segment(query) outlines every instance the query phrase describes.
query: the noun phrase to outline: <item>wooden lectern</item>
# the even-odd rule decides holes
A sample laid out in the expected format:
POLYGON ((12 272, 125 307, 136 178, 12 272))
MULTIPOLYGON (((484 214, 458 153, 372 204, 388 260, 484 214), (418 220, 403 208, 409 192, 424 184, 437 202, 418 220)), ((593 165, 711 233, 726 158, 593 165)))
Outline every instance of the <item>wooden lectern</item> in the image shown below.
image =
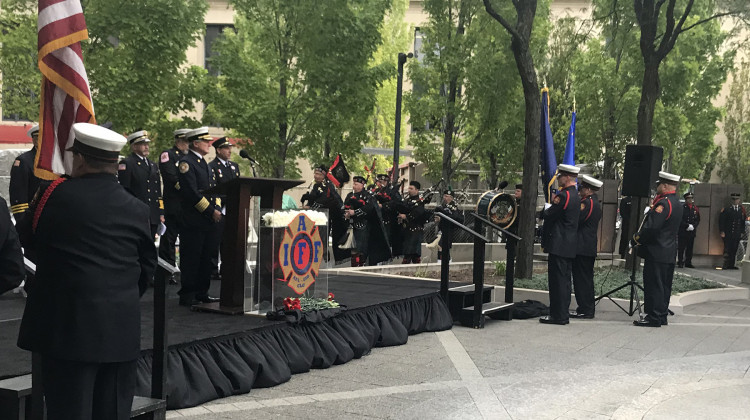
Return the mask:
POLYGON ((249 209, 251 197, 259 196, 263 207, 281 210, 283 192, 305 182, 301 180, 266 178, 241 177, 207 190, 206 194, 221 195, 226 208, 225 223, 221 246, 221 281, 220 302, 194 305, 193 309, 230 314, 245 313, 244 302, 244 279, 248 225, 249 221, 245 209, 249 209))

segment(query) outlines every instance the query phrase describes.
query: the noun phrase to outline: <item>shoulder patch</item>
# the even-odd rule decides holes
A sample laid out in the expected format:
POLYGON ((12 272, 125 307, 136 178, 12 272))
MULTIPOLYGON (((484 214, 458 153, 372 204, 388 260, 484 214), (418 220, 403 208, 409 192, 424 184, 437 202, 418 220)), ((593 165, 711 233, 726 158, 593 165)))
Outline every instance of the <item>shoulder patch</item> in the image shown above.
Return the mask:
POLYGON ((13 166, 18 167, 20 166, 21 162, 21 161, 16 159, 14 162, 13 166))
POLYGON ((655 207, 654 210, 657 213, 662 213, 664 210, 664 206, 660 204, 655 207))
POLYGON ((553 200, 554 205, 555 204, 559 204, 561 200, 559 196, 555 196, 553 200))
POLYGON ((180 173, 184 173, 183 174, 189 171, 189 164, 186 162, 180 162, 179 167, 179 168, 180 173))
POLYGON ((168 152, 164 151, 160 156, 160 161, 161 163, 165 163, 169 161, 169 156, 168 152))
POLYGON ((585 208, 585 203, 582 202, 580 208, 582 210, 586 209, 585 208))
POLYGON ((123 162, 121 162, 118 167, 118 171, 126 170, 127 167, 125 163, 123 162))

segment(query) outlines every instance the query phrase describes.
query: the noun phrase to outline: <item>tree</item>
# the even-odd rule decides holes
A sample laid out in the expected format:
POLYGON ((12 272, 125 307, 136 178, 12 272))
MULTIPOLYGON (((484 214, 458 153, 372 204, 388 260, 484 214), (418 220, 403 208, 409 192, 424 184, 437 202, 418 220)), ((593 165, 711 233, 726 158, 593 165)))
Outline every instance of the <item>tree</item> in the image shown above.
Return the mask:
MULTIPOLYGON (((525 103, 525 143, 523 163, 524 170, 523 177, 524 193, 522 197, 519 224, 519 235, 523 238, 529 239, 534 237, 535 218, 539 179, 540 121, 541 113, 539 87, 531 45, 532 33, 538 4, 538 0, 512 1, 515 14, 515 23, 506 16, 513 17, 513 13, 499 14, 495 5, 499 1, 483 0, 485 10, 511 35, 511 47, 523 88, 525 103)), ((518 257, 518 265, 516 269, 519 277, 530 278, 532 273, 533 263, 533 240, 525 240, 520 242, 518 257)), ((547 10, 547 3, 542 1, 542 10, 547 10)))
POLYGON ((212 63, 220 72, 207 99, 206 116, 252 141, 252 149, 264 173, 278 177, 298 175, 294 159, 303 155, 313 162, 329 161, 333 153, 351 156, 359 152, 367 136, 367 122, 374 108, 376 87, 387 77, 387 66, 371 66, 372 57, 380 42, 379 29, 389 5, 388 0, 305 2, 286 0, 234 0, 236 32, 225 31, 224 38, 216 43, 214 49, 218 54, 212 63))
POLYGON ((719 175, 723 182, 743 185, 744 192, 743 197, 747 197, 750 192, 750 65, 744 61, 739 67, 733 71, 727 99, 724 131, 727 137, 725 152, 722 154, 719 165, 719 175))
POLYGON ((750 14, 750 7, 745 0, 721 0, 703 3, 706 7, 697 7, 695 0, 688 0, 683 9, 677 9, 677 0, 633 0, 636 21, 640 27, 640 48, 643 59, 644 68, 641 91, 641 97, 638 109, 638 122, 637 143, 643 145, 648 145, 652 143, 654 117, 657 101, 661 93, 660 77, 659 70, 662 63, 672 51, 681 35, 703 24, 725 16, 741 16, 750 14), (666 10, 662 14, 662 8, 666 3, 666 10))
POLYGON ((5 116, 14 115, 21 119, 36 120, 39 113, 39 98, 41 75, 38 69, 37 59, 36 16, 34 12, 37 3, 26 0, 10 0, 4 2, 0 16, 0 45, 0 71, 2 75, 2 111, 5 116))

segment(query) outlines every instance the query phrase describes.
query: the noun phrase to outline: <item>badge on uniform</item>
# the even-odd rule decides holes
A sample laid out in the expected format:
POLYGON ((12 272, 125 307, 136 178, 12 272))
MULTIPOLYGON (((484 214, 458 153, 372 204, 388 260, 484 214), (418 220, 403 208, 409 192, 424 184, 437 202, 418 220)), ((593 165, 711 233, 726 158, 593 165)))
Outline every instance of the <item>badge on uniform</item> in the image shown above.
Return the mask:
POLYGON ((20 160, 15 160, 13 166, 16 167, 20 166, 21 163, 20 160))
POLYGON ((559 204, 560 202, 560 198, 559 196, 555 196, 553 200, 554 205, 555 204, 559 204))
POLYGON ((126 164, 124 163, 120 163, 118 167, 118 171, 121 171, 126 170, 126 164))
POLYGON ((189 164, 186 162, 180 162, 179 167, 179 171, 184 174, 184 173, 188 172, 189 168, 189 164))
POLYGON ((165 163, 169 161, 169 155, 166 151, 162 153, 160 157, 160 161, 161 163, 165 163))
POLYGON ((585 210, 585 204, 583 203, 581 203, 581 207, 580 208, 582 211, 585 210))
POLYGON ((655 207, 654 210, 657 213, 662 213, 664 211, 664 207, 663 205, 659 205, 655 207))

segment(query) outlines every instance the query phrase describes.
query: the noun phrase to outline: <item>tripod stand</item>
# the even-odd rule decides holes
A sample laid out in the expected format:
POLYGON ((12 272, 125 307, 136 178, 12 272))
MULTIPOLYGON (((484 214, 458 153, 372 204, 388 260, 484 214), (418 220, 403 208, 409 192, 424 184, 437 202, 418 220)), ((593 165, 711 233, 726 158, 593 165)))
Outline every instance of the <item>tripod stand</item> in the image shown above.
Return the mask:
POLYGON ((638 289, 644 291, 643 287, 636 281, 637 261, 637 250, 638 246, 636 245, 631 249, 632 253, 632 262, 631 267, 630 280, 626 283, 601 295, 595 299, 597 303, 604 298, 607 298, 620 308, 624 312, 630 316, 633 316, 637 311, 641 319, 642 317, 642 303, 641 305, 638 289), (629 309, 626 309, 611 297, 615 293, 627 287, 630 287, 630 292, 629 309))

